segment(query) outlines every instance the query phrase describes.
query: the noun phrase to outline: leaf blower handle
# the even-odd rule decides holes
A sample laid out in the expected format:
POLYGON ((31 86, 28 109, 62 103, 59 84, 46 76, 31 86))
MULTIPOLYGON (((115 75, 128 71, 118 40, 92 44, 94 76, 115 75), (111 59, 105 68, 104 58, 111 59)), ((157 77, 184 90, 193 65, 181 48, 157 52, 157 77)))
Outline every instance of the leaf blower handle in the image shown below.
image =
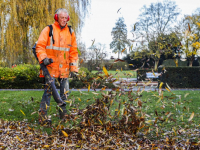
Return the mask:
POLYGON ((43 64, 46 66, 52 63, 53 63, 53 59, 49 58, 45 58, 43 61, 43 64))
POLYGON ((67 103, 63 101, 60 96, 56 88, 55 83, 54 83, 52 78, 47 68, 46 69, 46 65, 44 63, 40 63, 40 66, 44 73, 45 77, 45 79, 49 80, 47 81, 51 86, 52 90, 52 94, 54 99, 58 105, 59 106, 65 106, 66 104, 67 103))

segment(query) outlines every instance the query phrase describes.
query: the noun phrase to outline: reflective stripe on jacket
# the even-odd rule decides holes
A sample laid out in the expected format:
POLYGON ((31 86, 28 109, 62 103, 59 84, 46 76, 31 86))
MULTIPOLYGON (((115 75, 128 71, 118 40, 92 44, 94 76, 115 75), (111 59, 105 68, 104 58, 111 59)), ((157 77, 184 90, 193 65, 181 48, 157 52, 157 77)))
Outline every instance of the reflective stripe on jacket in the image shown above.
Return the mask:
POLYGON ((46 58, 51 58, 53 59, 53 63, 47 66, 47 68, 49 72, 52 77, 68 78, 69 74, 69 71, 73 71, 78 72, 78 55, 76 39, 75 34, 72 29, 72 34, 71 34, 67 25, 66 24, 65 28, 61 29, 57 21, 52 24, 53 28, 53 36, 49 37, 50 28, 48 26, 44 28, 39 37, 36 48, 36 54, 38 58, 39 62, 41 62, 46 58), (53 41, 51 38, 55 39, 54 40, 54 44, 53 45, 53 41))

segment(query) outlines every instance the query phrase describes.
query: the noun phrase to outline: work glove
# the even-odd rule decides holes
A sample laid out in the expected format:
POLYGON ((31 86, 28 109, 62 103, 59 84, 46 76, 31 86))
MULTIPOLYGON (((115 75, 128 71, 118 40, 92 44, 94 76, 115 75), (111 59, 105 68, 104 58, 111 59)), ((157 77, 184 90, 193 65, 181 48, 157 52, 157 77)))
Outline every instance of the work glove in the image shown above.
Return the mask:
POLYGON ((70 77, 74 79, 75 78, 77 78, 77 72, 70 72, 70 77))
POLYGON ((53 59, 49 58, 51 59, 47 58, 46 58, 43 60, 43 64, 46 66, 52 63, 53 63, 53 59))

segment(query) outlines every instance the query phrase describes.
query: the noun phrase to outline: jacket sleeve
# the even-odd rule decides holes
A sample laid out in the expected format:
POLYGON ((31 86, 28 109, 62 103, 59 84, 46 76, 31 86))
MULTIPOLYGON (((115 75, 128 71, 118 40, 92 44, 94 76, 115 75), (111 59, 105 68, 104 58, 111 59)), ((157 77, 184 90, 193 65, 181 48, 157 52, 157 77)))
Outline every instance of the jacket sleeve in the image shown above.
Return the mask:
POLYGON ((78 53, 77 48, 76 37, 74 32, 72 32, 72 41, 69 53, 70 68, 71 73, 72 72, 78 72, 78 53))
POLYGON ((46 47, 48 42, 49 36, 49 30, 50 30, 48 26, 44 28, 41 33, 37 42, 36 49, 36 54, 39 61, 40 62, 47 57, 46 51, 46 47))

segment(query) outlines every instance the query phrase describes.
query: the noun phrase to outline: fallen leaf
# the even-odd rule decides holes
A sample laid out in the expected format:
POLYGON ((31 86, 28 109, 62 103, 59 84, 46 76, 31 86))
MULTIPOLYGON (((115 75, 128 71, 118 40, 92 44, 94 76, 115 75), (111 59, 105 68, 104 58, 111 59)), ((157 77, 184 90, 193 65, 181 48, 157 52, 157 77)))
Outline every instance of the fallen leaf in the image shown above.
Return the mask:
POLYGON ((194 116, 194 112, 193 111, 188 121, 191 121, 192 120, 194 116))
POLYGON ((20 108, 21 113, 25 116, 25 114, 20 108))

